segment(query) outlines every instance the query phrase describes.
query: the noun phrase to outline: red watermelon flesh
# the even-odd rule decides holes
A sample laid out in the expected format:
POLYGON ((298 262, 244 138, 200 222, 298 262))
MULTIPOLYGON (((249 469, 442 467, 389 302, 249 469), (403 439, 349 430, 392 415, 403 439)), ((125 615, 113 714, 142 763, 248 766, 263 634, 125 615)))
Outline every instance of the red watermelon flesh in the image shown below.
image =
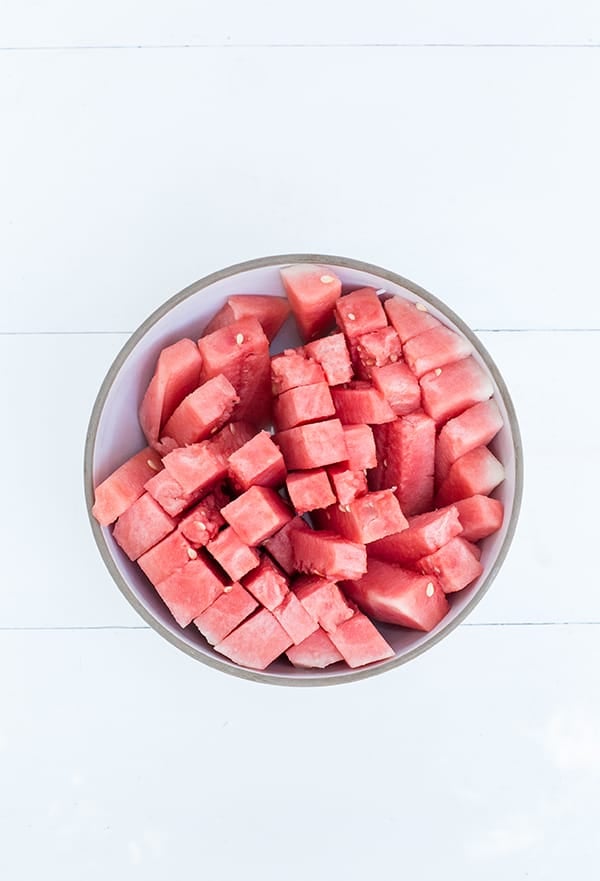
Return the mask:
POLYGON ((405 361, 418 378, 430 371, 464 359, 472 353, 473 348, 468 340, 451 329, 441 325, 414 336, 405 343, 403 348, 405 361))
POLYGON ((318 629, 297 646, 293 646, 287 650, 286 654, 291 663, 298 668, 317 668, 322 669, 342 660, 342 656, 333 644, 330 638, 322 628, 318 629))
POLYGON ((184 447, 177 448, 165 456, 164 461, 165 469, 177 482, 185 493, 201 493, 207 491, 217 483, 225 478, 227 471, 227 466, 221 457, 215 454, 214 449, 208 441, 184 447))
POLYGON ((490 378, 471 356, 442 368, 437 368, 421 377, 420 382, 423 408, 439 425, 458 415, 468 408, 491 397, 493 393, 493 386, 490 378))
POLYGON ((304 348, 305 354, 316 362, 322 367, 327 383, 331 386, 339 385, 351 381, 353 374, 353 370, 348 349, 342 333, 336 333, 306 344, 304 348))
POLYGON ((232 581, 237 581, 259 565, 260 557, 257 551, 244 543, 232 528, 229 526, 219 532, 214 539, 207 544, 206 549, 220 565, 232 581))
POLYGON ((322 382, 291 389, 283 393, 274 401, 273 410, 273 416, 275 425, 278 430, 285 430, 298 425, 325 419, 335 415, 335 409, 329 387, 326 382, 322 382))
POLYGON ((273 395, 279 395, 292 389, 325 381, 325 374, 320 364, 310 358, 305 357, 301 349, 289 349, 280 354, 272 357, 270 366, 271 374, 271 386, 273 395))
POLYGON ((281 450, 288 470, 299 470, 320 467, 346 460, 348 453, 345 441, 343 428, 338 418, 324 421, 297 426, 277 433, 273 438, 281 450))
POLYGON ((416 567, 426 575, 434 575, 445 593, 450 593, 460 591, 471 583, 482 574, 483 568, 477 557, 472 551, 468 543, 458 536, 433 553, 419 560, 416 567))
POLYGON ((174 572, 179 569, 198 556, 196 551, 180 532, 175 531, 138 558, 138 564, 153 585, 156 585, 163 581, 174 572))
POLYGON ((290 312, 290 307, 286 298, 255 294, 230 295, 225 304, 215 315, 204 330, 203 336, 230 325, 241 319, 248 318, 254 318, 259 321, 268 340, 272 341, 277 334, 290 312))
POLYGON ((164 426, 164 435, 175 441, 178 446, 194 443, 206 438, 225 423, 230 417, 239 399, 234 388, 225 376, 217 375, 204 383, 184 399, 164 426))
POLYGON ((162 428, 175 410, 188 395, 199 385, 202 360, 196 344, 191 339, 182 339, 172 345, 163 349, 158 358, 156 369, 144 396, 139 412, 140 425, 150 445, 162 453, 167 452, 160 441, 162 428))
POLYGON ((352 343, 356 342, 357 337, 386 327, 388 323, 384 310, 375 289, 367 287, 351 292, 337 301, 335 308, 336 319, 339 326, 348 340, 352 343))
POLYGON ((337 629, 330 633, 330 638, 348 665, 353 668, 394 657, 394 651, 370 620, 358 610, 352 617, 340 625, 337 629))
POLYGON ((456 506, 450 507, 429 512, 409 518, 409 525, 407 529, 373 543, 369 547, 369 555, 383 561, 411 565, 417 560, 434 552, 463 531, 456 506))
POLYGON ((376 467, 377 463, 377 455, 374 436, 372 428, 366 424, 343 425, 343 434, 347 450, 347 458, 346 463, 351 470, 366 470, 376 467))
POLYGON ((369 379, 374 368, 396 363, 402 360, 402 348, 399 336, 392 327, 387 326, 374 331, 360 335, 354 340, 357 369, 360 376, 365 379, 369 379))
POLYGON ((259 322, 254 318, 242 318, 232 324, 222 328, 200 339, 198 345, 203 361, 201 378, 206 381, 221 374, 227 378, 237 393, 239 401, 234 414, 237 420, 250 419, 260 425, 270 420, 271 402, 270 361, 269 342, 259 322))
POLYGON ((230 456, 228 466, 229 476, 235 489, 244 491, 253 485, 276 487, 282 484, 286 476, 286 468, 282 454, 267 432, 260 431, 230 456))
POLYGON ((179 530, 190 543, 196 548, 204 546, 216 536, 220 528, 225 522, 219 510, 231 499, 218 487, 203 499, 179 521, 179 530))
POLYGON ((435 577, 407 570, 396 564, 370 559, 367 573, 360 580, 342 583, 343 588, 347 594, 366 614, 380 621, 427 632, 434 628, 448 612, 449 606, 444 593, 435 577))
POLYGON ((367 481, 364 470, 353 470, 348 468, 346 463, 340 463, 340 464, 329 466, 327 470, 330 482, 336 497, 339 504, 344 506, 349 504, 356 498, 365 494, 368 490, 367 481))
POLYGON ((101 525, 106 526, 112 523, 130 507, 143 493, 146 482, 163 468, 159 455, 152 448, 146 447, 129 459, 94 489, 95 499, 92 514, 101 525))
POLYGON ((503 466, 487 448, 483 446, 471 451, 454 462, 450 468, 448 475, 439 488, 437 496, 438 505, 449 505, 456 501, 476 495, 488 495, 504 480, 505 474, 503 466))
POLYGON ((304 340, 310 340, 324 333, 332 326, 334 319, 334 306, 341 294, 341 280, 327 267, 314 264, 294 264, 281 270, 281 276, 293 314, 301 336, 304 340))
POLYGON ((503 506, 500 501, 483 495, 478 494, 471 497, 460 500, 454 503, 458 513, 463 529, 460 537, 471 542, 476 542, 494 533, 502 526, 503 518, 503 506))
POLYGON ((334 505, 319 513, 317 523, 330 530, 352 541, 367 544, 397 533, 408 527, 408 522, 401 511, 399 503, 390 489, 377 492, 370 492, 344 505, 334 505))
POLYGON ((369 475, 369 484, 373 490, 393 487, 403 512, 408 516, 430 510, 433 505, 434 482, 435 422, 421 411, 399 418, 385 426, 377 426, 374 431, 378 454, 379 466, 369 475))
POLYGON ((319 626, 307 611, 293 592, 289 591, 280 605, 273 610, 273 614, 288 634, 295 645, 300 644, 314 632, 318 629, 319 626))
POLYGON ((131 560, 136 560, 175 529, 176 521, 161 508, 158 504, 147 492, 140 497, 118 519, 113 530, 113 536, 115 540, 131 560))
POLYGON ((389 404, 383 396, 371 383, 364 381, 353 381, 346 387, 333 388, 331 392, 336 414, 343 424, 380 424, 393 421, 396 417, 389 404))
POLYGON ((284 571, 289 575, 294 571, 294 563, 293 548, 291 540, 291 533, 297 529, 306 527, 306 523, 300 516, 296 516, 282 527, 278 532, 264 542, 264 547, 284 571))
POLYGON ((458 416, 448 421, 440 431, 436 444, 436 479, 439 483, 445 479, 453 462, 465 454, 478 447, 487 445, 503 426, 503 420, 496 402, 491 399, 474 405, 458 416))
POLYGON ((272 611, 282 603, 289 591, 288 579, 268 557, 263 556, 258 567, 251 572, 244 581, 244 586, 264 607, 272 611))
POLYGON ((403 344, 415 336, 431 328, 442 325, 429 311, 426 305, 420 302, 415 303, 398 296, 393 296, 385 301, 384 308, 390 323, 398 334, 403 344))
POLYGON ((330 632, 336 628, 342 623, 352 617, 354 611, 349 605, 337 584, 333 581, 325 579, 319 576, 308 575, 299 577, 293 584, 293 590, 296 596, 313 620, 319 624, 325 631, 330 632))
POLYGON ((257 546, 281 529, 293 516, 289 507, 275 490, 267 487, 252 486, 221 509, 222 516, 234 529, 243 542, 251 546, 257 546))
POLYGON ((204 490, 198 488, 193 492, 186 492, 180 484, 167 470, 163 469, 152 477, 145 485, 146 490, 170 516, 176 517, 199 498, 204 490))
POLYGON ((156 589, 180 627, 186 627, 196 618, 223 592, 224 584, 211 567, 202 557, 191 560, 182 568, 176 571, 163 581, 156 585, 156 589))
POLYGON ((335 533, 327 531, 315 531, 307 529, 293 531, 291 537, 294 553, 295 567, 299 572, 312 573, 334 580, 359 577, 366 569, 366 550, 363 544, 349 541, 335 533))
POLYGON ((286 485, 290 500, 296 511, 300 514, 329 506, 336 501, 329 480, 327 472, 321 468, 314 469, 289 473, 286 480, 286 485))
POLYGON ((399 362, 371 368, 371 381, 373 385, 387 401, 395 415, 406 415, 419 409, 421 405, 421 391, 418 381, 409 367, 403 362, 399 362))
POLYGON ((194 619, 194 623, 209 644, 213 645, 221 641, 249 616, 258 606, 258 602, 238 582, 224 587, 223 591, 206 610, 194 619))
POLYGON ((219 652, 241 666, 259 670, 263 670, 283 652, 291 646, 292 641, 286 632, 271 612, 266 609, 261 609, 243 622, 223 640, 215 645, 215 650, 219 652))

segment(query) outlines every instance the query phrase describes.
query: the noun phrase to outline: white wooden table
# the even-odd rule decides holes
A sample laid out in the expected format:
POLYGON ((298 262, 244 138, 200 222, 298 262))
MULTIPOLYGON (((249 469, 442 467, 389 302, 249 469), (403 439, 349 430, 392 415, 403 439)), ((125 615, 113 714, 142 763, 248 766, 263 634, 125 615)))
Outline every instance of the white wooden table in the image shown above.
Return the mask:
POLYGON ((0 7, 0 396, 4 458, 0 515, 3 568, 0 591, 0 877, 6 881, 208 877, 211 881, 405 878, 411 881, 509 881, 597 877, 600 781, 600 583, 598 568, 600 267, 598 263, 600 10, 597 2, 412 2, 246 2, 4 0, 0 7), (89 412, 101 379, 129 332, 164 299, 205 273, 252 256, 307 250, 344 254, 392 268, 431 289, 478 330, 507 378, 520 418, 526 454, 525 502, 515 544, 503 572, 467 624, 421 658, 385 676, 333 689, 298 690, 261 686, 224 676, 181 655, 140 622, 104 571, 87 523, 82 490, 82 451, 89 412))

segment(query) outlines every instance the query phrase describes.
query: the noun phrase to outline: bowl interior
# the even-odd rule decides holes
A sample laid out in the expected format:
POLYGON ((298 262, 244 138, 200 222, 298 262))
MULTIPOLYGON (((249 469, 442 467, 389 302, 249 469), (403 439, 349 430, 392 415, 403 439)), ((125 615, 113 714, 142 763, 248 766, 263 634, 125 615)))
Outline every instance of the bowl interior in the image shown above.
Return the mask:
MULTIPOLYGON (((104 559, 121 589, 146 620, 180 648, 229 672, 257 679, 302 684, 357 678, 409 659, 437 641, 466 615, 491 582, 506 552, 515 525, 520 495, 520 445, 514 412, 503 382, 486 350, 463 322, 438 300, 414 284, 391 273, 338 258, 324 258, 323 262, 335 269, 347 290, 368 285, 414 300, 421 300, 445 324, 468 336, 475 346, 475 357, 491 376, 495 387, 495 395, 504 419, 504 426, 490 447, 506 468, 506 479, 493 494, 503 502, 505 510, 504 524, 500 531, 482 542, 483 575, 468 588, 451 596, 451 611, 430 634, 384 625, 377 625, 396 652, 396 658, 356 672, 338 663, 323 671, 301 671, 282 661, 275 662, 265 674, 244 671, 214 651, 193 625, 183 629, 177 625, 155 590, 135 563, 131 563, 115 542, 109 528, 101 528, 92 520, 95 536, 104 559)), ((284 295, 278 268, 291 263, 293 258, 274 258, 225 271, 191 286, 168 302, 144 323, 128 342, 116 360, 100 392, 92 418, 86 453, 86 492, 90 501, 93 487, 145 444, 137 416, 138 408, 161 348, 183 337, 198 338, 206 324, 229 295, 243 293, 284 295)), ((274 342, 277 351, 300 343, 292 321, 288 321, 274 342)))

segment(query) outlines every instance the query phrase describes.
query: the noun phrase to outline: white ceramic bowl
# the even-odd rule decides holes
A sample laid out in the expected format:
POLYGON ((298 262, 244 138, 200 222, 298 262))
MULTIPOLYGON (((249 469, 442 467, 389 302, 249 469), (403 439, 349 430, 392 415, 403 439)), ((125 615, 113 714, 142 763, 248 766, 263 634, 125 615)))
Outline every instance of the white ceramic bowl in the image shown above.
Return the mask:
MULTIPOLYGON (((167 301, 146 320, 127 341, 110 368, 98 394, 90 420, 86 442, 84 472, 86 498, 93 534, 103 559, 116 584, 143 619, 171 643, 197 659, 230 674, 262 682, 290 685, 326 685, 352 681, 384 672, 411 659, 437 643, 465 619, 491 585, 507 554, 516 527, 521 499, 523 475, 521 440, 517 420, 507 388, 491 357, 473 332, 443 303, 417 285, 389 270, 350 259, 325 255, 302 254, 268 257, 235 265, 201 279, 167 301), (507 477, 493 495, 503 501, 505 513, 503 528, 482 542, 483 575, 468 588, 450 597, 451 612, 428 634, 387 625, 377 625, 396 652, 392 659, 354 671, 339 663, 322 671, 296 669, 283 660, 273 663, 266 672, 246 670, 213 651, 193 625, 180 629, 139 567, 130 561, 113 540, 110 528, 101 528, 91 515, 93 487, 145 444, 137 418, 138 408, 161 348, 183 337, 198 338, 207 322, 230 294, 246 293, 284 294, 278 269, 295 262, 313 262, 330 266, 341 277, 345 291, 367 285, 427 303, 429 310, 446 324, 464 334, 473 344, 476 358, 492 378, 496 399, 504 419, 504 426, 490 447, 504 465, 507 477)), ((279 349, 300 343, 290 320, 276 339, 279 349)))

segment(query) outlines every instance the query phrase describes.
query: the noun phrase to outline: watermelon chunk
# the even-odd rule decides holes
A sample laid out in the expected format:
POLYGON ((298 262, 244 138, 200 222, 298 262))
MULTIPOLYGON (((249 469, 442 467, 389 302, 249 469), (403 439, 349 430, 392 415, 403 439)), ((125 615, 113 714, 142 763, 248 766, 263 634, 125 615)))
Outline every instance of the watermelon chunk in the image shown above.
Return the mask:
POLYGON ((263 556, 257 569, 251 572, 245 580, 244 585, 249 592, 266 608, 272 611, 282 603, 289 591, 287 578, 269 558, 263 556))
POLYGON ((412 338, 430 329, 441 325, 437 318, 432 315, 425 304, 421 302, 412 302, 401 297, 395 296, 385 300, 384 308, 390 323, 398 334, 403 345, 412 338))
POLYGON ((468 340, 451 329, 441 324, 413 337, 405 343, 403 348, 405 361, 418 378, 428 372, 445 366, 468 357, 474 349, 468 340))
POLYGON ((101 525, 106 526, 112 523, 132 505, 143 493, 146 482, 163 468, 159 455, 152 448, 146 447, 128 460, 95 488, 95 501, 92 510, 92 514, 101 525))
POLYGON ((347 387, 332 388, 331 392, 336 414, 343 424, 380 424, 393 421, 396 417, 389 404, 383 396, 371 383, 359 380, 349 383, 347 387))
POLYGON ((354 615, 329 634, 331 640, 349 666, 353 668, 394 657, 394 651, 370 620, 363 614, 357 611, 354 615))
POLYGON ((353 370, 348 349, 342 333, 336 333, 306 344, 304 348, 306 355, 322 366, 326 381, 331 386, 339 385, 352 380, 353 370))
POLYGON ((138 558, 138 564, 153 585, 157 585, 177 570, 181 568, 191 560, 197 558, 197 552, 179 532, 175 531, 171 533, 164 539, 138 558))
POLYGON ((300 516, 296 516, 282 527, 278 532, 264 542, 264 547, 284 571, 289 575, 294 571, 294 562, 293 549, 291 539, 291 534, 294 530, 306 527, 306 523, 300 516))
POLYGON ((407 516, 432 509, 434 488, 435 424, 422 410, 399 418, 388 425, 376 427, 374 433, 379 456, 379 466, 369 475, 369 483, 374 490, 393 486, 402 510, 407 516))
POLYGON ((322 628, 318 629, 298 645, 290 647, 286 653, 289 660, 296 668, 318 668, 322 669, 342 660, 342 656, 336 648, 327 634, 322 628))
POLYGON ((183 493, 200 495, 208 490, 226 476, 227 470, 226 462, 216 454, 210 442, 206 441, 184 447, 177 448, 165 456, 164 461, 165 469, 181 488, 183 493))
POLYGON ((228 465, 229 475, 235 489, 244 491, 253 485, 276 487, 282 484, 286 475, 286 468, 282 454, 267 432, 261 431, 230 456, 228 465))
POLYGON ((221 509, 221 513, 224 518, 234 529, 243 542, 250 546, 257 546, 279 530, 291 519, 293 515, 288 506, 281 497, 272 489, 267 487, 251 486, 249 489, 221 509))
POLYGON ((301 643, 320 627, 307 611, 293 592, 289 591, 280 605, 273 610, 273 614, 288 634, 296 646, 301 643))
POLYGON ((334 580, 359 577, 366 569, 366 551, 363 544, 352 542, 332 532, 326 531, 314 531, 307 528, 294 531, 291 536, 294 553, 295 567, 299 572, 312 573, 334 580))
POLYGON ((253 318, 259 321, 268 340, 272 341, 279 331, 291 311, 287 298, 256 294, 242 294, 229 296, 226 303, 215 315, 204 330, 203 337, 211 333, 245 318, 253 318))
POLYGON ((311 423, 299 426, 279 432, 273 438, 282 451, 288 470, 300 470, 320 467, 346 460, 348 454, 341 422, 337 418, 316 423, 311 423))
POLYGON ((323 468, 314 469, 289 473, 286 482, 289 497, 296 511, 300 514, 320 508, 324 508, 334 503, 335 499, 327 473, 323 468))
POLYGON ((203 492, 203 488, 198 488, 191 492, 186 492, 181 485, 167 470, 163 469, 152 477, 145 485, 146 490, 170 516, 176 517, 199 498, 203 492))
POLYGON ((227 636, 259 606, 258 602, 238 582, 223 588, 223 593, 217 597, 207 609, 194 619, 194 623, 209 644, 213 645, 221 641, 227 636))
POLYGON ((440 431, 436 444, 436 479, 440 482, 445 479, 452 464, 459 458, 477 447, 487 445, 503 426, 503 420, 497 404, 493 399, 476 404, 447 422, 440 431))
POLYGON ((196 618, 223 592, 224 584, 209 565, 201 556, 196 559, 190 560, 185 566, 171 574, 168 578, 156 585, 156 590, 168 607, 179 626, 186 627, 196 618))
POLYGON ((300 576, 294 583, 293 588, 295 595, 312 618, 316 622, 327 632, 331 632, 342 623, 352 617, 354 611, 347 602, 338 585, 333 581, 317 576, 300 576))
POLYGON ((343 425, 343 433, 345 442, 347 449, 347 464, 350 469, 355 470, 365 470, 373 468, 377 466, 377 455, 375 441, 372 428, 366 424, 343 425))
POLYGON ((335 409, 329 387, 325 381, 292 389, 282 393, 274 402, 273 409, 274 422, 278 430, 285 430, 301 424, 322 420, 335 415, 335 409))
POLYGON ((362 334, 355 339, 355 351, 359 373, 364 379, 369 379, 374 368, 396 363, 402 360, 402 348, 399 336, 393 328, 388 325, 377 330, 362 334))
POLYGON ((463 531, 456 506, 451 506, 447 508, 433 511, 409 518, 409 525, 407 529, 373 543, 369 547, 369 555, 383 561, 407 564, 412 564, 417 560, 434 552, 463 531))
POLYGON ((399 362, 371 368, 371 381, 373 385, 387 401, 395 415, 406 415, 420 409, 421 403, 421 391, 418 381, 407 364, 399 362))
POLYGON ((223 640, 214 646, 215 650, 219 652, 241 666, 259 670, 263 670, 283 652, 291 646, 292 641, 286 632, 276 619, 273 614, 266 609, 261 609, 243 622, 223 640))
POLYGON ((184 399, 174 412, 164 427, 164 435, 174 440, 178 446, 195 443, 207 437, 227 421, 239 399, 234 388, 224 375, 217 375, 207 381, 184 399))
POLYGON ((449 610, 448 601, 436 578, 430 575, 422 575, 391 563, 370 559, 367 573, 359 580, 343 583, 343 588, 347 594, 366 614, 380 621, 423 631, 429 631, 439 623, 449 610))
POLYGON ((339 504, 345 506, 350 504, 356 498, 363 495, 368 491, 367 481, 364 470, 353 470, 348 468, 346 463, 341 463, 335 465, 329 466, 327 470, 329 478, 339 504))
POLYGON ((292 389, 325 381, 325 375, 321 365, 309 358, 305 357, 302 350, 288 349, 282 353, 271 358, 271 377, 272 391, 273 395, 279 395, 292 389))
POLYGON ((446 478, 442 483, 438 491, 437 498, 438 505, 447 505, 459 500, 476 495, 488 495, 504 480, 505 474, 503 466, 490 451, 487 447, 482 446, 465 454, 453 463, 446 478))
POLYGON ((483 573, 483 567, 467 542, 458 536, 433 553, 419 560, 416 567, 425 574, 434 575, 445 593, 457 592, 469 585, 483 573))
POLYGON ((220 565, 232 581, 237 581, 259 565, 260 557, 256 550, 244 543, 230 525, 217 534, 215 538, 207 544, 207 550, 220 565))
POLYGON ((494 533, 502 526, 503 518, 503 506, 500 501, 480 494, 454 502, 463 530, 460 537, 471 542, 476 542, 494 533))
POLYGON ((328 330, 334 319, 334 306, 341 294, 341 281, 329 268, 315 264, 295 264, 281 270, 281 276, 301 337, 305 340, 310 340, 328 330))
POLYGON ((346 505, 334 505, 319 513, 317 522, 327 528, 352 541, 366 544, 400 532, 408 527, 408 522, 402 513, 399 503, 390 489, 377 492, 371 492, 353 500, 346 505))
POLYGON ((161 508, 158 504, 147 492, 140 497, 118 518, 113 530, 113 536, 115 540, 132 561, 136 560, 175 529, 176 521, 161 508))
POLYGON ((380 300, 373 288, 366 287, 352 292, 341 298, 337 302, 335 308, 336 319, 339 326, 349 341, 355 342, 357 337, 386 327, 388 322, 380 300))
POLYGON ((225 522, 219 510, 231 499, 218 487, 204 498, 180 520, 178 528, 182 535, 196 548, 204 546, 216 536, 219 529, 225 522))
POLYGON ((156 369, 144 396, 139 412, 140 425, 150 445, 156 448, 161 454, 168 451, 160 441, 162 428, 175 410, 190 393, 199 386, 202 361, 196 344, 191 339, 182 339, 163 349, 158 358, 156 369))
POLYGON ((423 408, 439 425, 458 415, 468 408, 491 397, 493 393, 493 386, 490 378, 471 356, 442 368, 438 368, 421 376, 420 381, 423 408))

